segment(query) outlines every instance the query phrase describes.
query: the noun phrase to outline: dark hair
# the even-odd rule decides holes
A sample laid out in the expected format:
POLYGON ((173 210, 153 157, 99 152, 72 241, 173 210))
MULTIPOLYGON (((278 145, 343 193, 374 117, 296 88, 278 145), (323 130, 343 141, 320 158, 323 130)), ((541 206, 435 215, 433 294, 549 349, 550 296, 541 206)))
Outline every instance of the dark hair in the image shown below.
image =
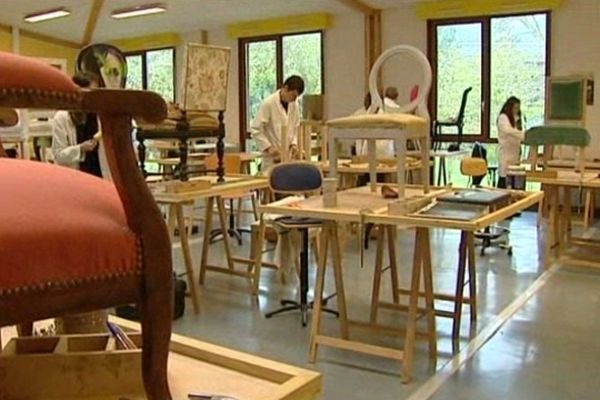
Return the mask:
POLYGON ((365 95, 363 103, 364 105, 365 110, 368 110, 372 103, 372 100, 370 92, 366 92, 368 93, 365 95))
POLYGON ((294 91, 294 90, 298 92, 298 95, 300 95, 304 92, 305 86, 304 80, 299 76, 297 75, 292 75, 286 79, 283 85, 285 87, 290 91, 294 91))
POLYGON ((399 94, 397 88, 392 86, 393 87, 390 87, 386 88, 385 93, 385 97, 395 100, 398 98, 399 94))
POLYGON ((520 100, 516 97, 512 96, 508 98, 504 104, 501 109, 500 114, 505 114, 508 118, 510 122, 512 127, 516 127, 516 123, 515 118, 512 112, 512 110, 515 104, 520 104, 520 100))
POLYGON ((72 78, 73 82, 82 88, 89 88, 93 81, 98 81, 97 77, 96 77, 92 74, 88 72, 80 71, 75 74, 72 78))

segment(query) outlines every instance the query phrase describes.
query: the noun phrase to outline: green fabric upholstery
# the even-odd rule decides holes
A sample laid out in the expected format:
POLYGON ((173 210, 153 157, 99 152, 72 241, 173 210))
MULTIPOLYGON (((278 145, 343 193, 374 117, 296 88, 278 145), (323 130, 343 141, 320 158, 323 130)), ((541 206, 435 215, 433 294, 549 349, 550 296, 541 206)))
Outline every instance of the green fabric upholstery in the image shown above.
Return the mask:
POLYGON ((530 129, 525 132, 525 136, 524 143, 528 145, 568 145, 572 146, 585 147, 590 144, 590 134, 586 129, 578 127, 568 126, 538 126, 530 129))
POLYGON ((584 84, 584 80, 575 80, 571 81, 550 82, 550 107, 548 119, 553 120, 580 120, 583 118, 584 108, 583 100, 584 84))

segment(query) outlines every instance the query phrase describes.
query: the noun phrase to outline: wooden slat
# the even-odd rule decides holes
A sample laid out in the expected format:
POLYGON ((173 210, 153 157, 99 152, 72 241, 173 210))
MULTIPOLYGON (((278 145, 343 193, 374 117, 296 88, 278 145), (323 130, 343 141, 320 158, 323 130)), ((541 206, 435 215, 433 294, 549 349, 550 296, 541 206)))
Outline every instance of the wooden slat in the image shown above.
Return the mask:
POLYGON ((316 342, 321 345, 343 349, 388 358, 402 360, 404 356, 404 352, 400 350, 353 341, 318 335, 316 338, 316 342))
POLYGON ((95 29, 100 12, 104 4, 104 0, 94 0, 90 12, 86 26, 85 32, 82 41, 82 45, 88 45, 92 40, 95 29))

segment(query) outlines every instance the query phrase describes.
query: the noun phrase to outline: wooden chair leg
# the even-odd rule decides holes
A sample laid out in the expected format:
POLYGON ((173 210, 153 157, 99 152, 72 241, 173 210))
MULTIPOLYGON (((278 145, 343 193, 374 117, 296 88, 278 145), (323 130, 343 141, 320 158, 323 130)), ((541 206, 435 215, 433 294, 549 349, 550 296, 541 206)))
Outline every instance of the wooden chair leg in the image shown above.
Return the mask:
POLYGON ((33 336, 33 328, 34 322, 32 321, 33 322, 28 322, 22 323, 17 325, 17 332, 19 337, 28 336, 33 336))
POLYGON ((592 204, 593 202, 592 197, 592 193, 593 189, 585 189, 585 202, 583 215, 583 219, 584 229, 588 229, 591 223, 592 213, 593 213, 592 204))
POLYGON ((169 389, 167 377, 167 365, 171 333, 171 325, 173 310, 173 280, 171 274, 171 268, 165 268, 165 263, 171 264, 171 252, 170 247, 162 246, 160 248, 144 249, 143 259, 146 268, 155 271, 161 271, 161 274, 144 275, 146 289, 150 287, 150 292, 141 295, 140 304, 141 312, 141 326, 143 334, 142 369, 143 380, 148 400, 168 400, 172 399, 169 389))

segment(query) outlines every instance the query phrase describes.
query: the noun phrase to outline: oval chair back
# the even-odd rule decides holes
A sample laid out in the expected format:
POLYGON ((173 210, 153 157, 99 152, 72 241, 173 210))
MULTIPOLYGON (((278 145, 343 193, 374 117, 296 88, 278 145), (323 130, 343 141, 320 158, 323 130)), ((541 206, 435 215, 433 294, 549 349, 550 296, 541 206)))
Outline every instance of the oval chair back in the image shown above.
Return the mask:
POLYGON ((272 168, 269 177, 269 184, 270 188, 273 193, 297 195, 308 194, 318 192, 322 188, 323 176, 321 170, 315 164, 307 162, 291 162, 274 165, 272 168))

